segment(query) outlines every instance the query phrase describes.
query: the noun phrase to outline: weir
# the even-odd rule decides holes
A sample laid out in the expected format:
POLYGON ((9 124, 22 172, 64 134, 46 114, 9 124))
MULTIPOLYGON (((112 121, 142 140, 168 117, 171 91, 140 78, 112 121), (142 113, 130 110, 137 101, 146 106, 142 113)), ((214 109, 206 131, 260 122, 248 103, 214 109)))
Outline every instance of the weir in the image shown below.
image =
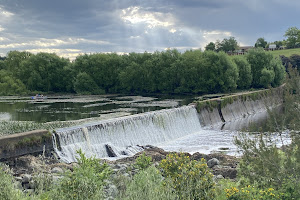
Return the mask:
POLYGON ((142 150, 142 146, 149 145, 153 145, 167 149, 173 149, 172 145, 179 145, 179 150, 196 143, 207 150, 212 150, 211 146, 218 148, 233 145, 231 139, 233 137, 232 131, 243 128, 256 120, 261 121, 267 116, 267 107, 272 108, 282 104, 282 88, 274 90, 266 90, 253 92, 239 95, 235 95, 204 101, 197 102, 197 104, 176 108, 150 112, 112 119, 68 128, 58 129, 53 133, 54 148, 59 157, 65 162, 76 162, 77 150, 81 149, 87 156, 93 156, 100 158, 130 156, 142 150), (220 130, 231 130, 229 134, 220 130), (193 138, 188 137, 194 134, 193 138), (211 131, 213 129, 218 131, 211 131), (191 141, 190 144, 187 140, 191 141))
POLYGON ((202 129, 195 106, 191 105, 178 108, 156 111, 102 121, 69 128, 59 129, 54 132, 55 149, 57 153, 64 162, 76 162, 76 151, 80 149, 88 156, 94 156, 98 158, 102 158, 112 156, 133 155, 143 149, 138 145, 155 145, 182 137, 194 133, 198 132, 202 129))
MULTIPOLYGON (((142 146, 149 145, 160 146, 170 150, 170 146, 166 147, 166 144, 177 144, 185 140, 187 136, 195 134, 202 135, 201 137, 195 136, 202 141, 196 143, 202 146, 209 141, 213 145, 217 146, 221 144, 226 145, 222 140, 228 140, 228 135, 220 134, 220 129, 230 130, 231 131, 243 128, 256 120, 261 120, 267 116, 267 107, 272 108, 282 104, 282 88, 274 90, 267 90, 231 96, 199 102, 195 105, 183 106, 184 107, 156 111, 112 119, 83 125, 74 127, 59 129, 53 134, 54 148, 59 157, 65 162, 76 162, 76 151, 80 149, 88 156, 94 156, 98 158, 130 156, 142 150, 142 146), (208 132, 207 128, 219 130, 216 132, 208 132), (214 135, 222 138, 214 138, 214 135)), ((181 147, 190 145, 186 141, 181 147)), ((187 140, 194 140, 192 138, 187 140)))
POLYGON ((198 101, 193 105, 185 106, 178 108, 168 109, 139 114, 86 124, 79 126, 54 130, 52 134, 46 130, 37 130, 29 132, 0 137, 0 159, 7 159, 28 154, 50 153, 54 149, 63 162, 76 162, 77 150, 81 149, 87 156, 93 156, 100 158, 130 156, 142 150, 147 145, 154 145, 162 148, 168 151, 176 151, 208 153, 221 151, 227 154, 231 154, 235 152, 235 147, 232 142, 232 138, 237 130, 242 130, 252 124, 263 123, 267 116, 267 107, 270 109, 276 108, 280 113, 280 106, 283 102, 283 87, 237 94, 208 100, 198 101))

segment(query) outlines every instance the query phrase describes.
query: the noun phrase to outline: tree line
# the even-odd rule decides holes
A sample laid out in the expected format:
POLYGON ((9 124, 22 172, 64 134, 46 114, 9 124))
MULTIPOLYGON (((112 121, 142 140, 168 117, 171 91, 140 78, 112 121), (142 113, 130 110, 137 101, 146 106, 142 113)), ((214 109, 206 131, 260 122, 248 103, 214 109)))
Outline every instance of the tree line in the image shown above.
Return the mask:
MULTIPOLYGON (((285 39, 281 41, 267 42, 265 38, 263 37, 258 38, 255 44, 254 43, 254 47, 259 48, 257 47, 268 48, 272 44, 276 45, 276 48, 284 47, 289 49, 292 48, 300 48, 300 30, 296 27, 291 27, 286 30, 286 31, 284 35, 285 39)), ((239 46, 237 41, 234 37, 230 37, 228 38, 224 38, 222 41, 218 40, 216 42, 212 42, 208 43, 205 47, 205 50, 210 50, 220 52, 218 51, 233 52, 239 49, 239 46)))
POLYGON ((268 42, 262 37, 258 38, 255 44, 255 47, 269 48, 270 44, 272 44, 276 45, 276 48, 285 47, 289 49, 294 48, 300 48, 300 29, 299 29, 296 27, 291 27, 287 29, 284 35, 284 37, 287 39, 272 42, 268 42))
POLYGON ((66 93, 89 94, 124 93, 138 94, 153 93, 170 93, 168 94, 188 93, 195 94, 225 92, 241 89, 275 87, 279 85, 283 82, 285 75, 285 69, 280 60, 262 49, 253 49, 245 56, 239 57, 229 56, 221 50, 221 52, 194 50, 189 50, 183 53, 175 49, 165 51, 150 53, 131 53, 124 55, 119 55, 115 53, 108 54, 100 53, 79 55, 73 62, 52 53, 43 53, 33 54, 28 52, 12 51, 8 53, 6 57, 0 60, 0 95, 20 95, 36 93, 66 93))

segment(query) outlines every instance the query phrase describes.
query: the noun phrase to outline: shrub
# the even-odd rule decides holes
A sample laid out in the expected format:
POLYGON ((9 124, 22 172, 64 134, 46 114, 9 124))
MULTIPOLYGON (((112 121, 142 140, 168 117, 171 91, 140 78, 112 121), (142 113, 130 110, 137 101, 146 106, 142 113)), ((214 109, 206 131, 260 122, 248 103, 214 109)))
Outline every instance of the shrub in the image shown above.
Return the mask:
POLYGON ((236 145, 242 150, 243 155, 238 167, 238 175, 240 178, 244 178, 245 182, 244 184, 257 184, 261 188, 273 186, 273 187, 277 187, 281 185, 281 181, 283 176, 285 176, 282 169, 283 160, 284 160, 283 156, 274 143, 275 143, 271 135, 267 136, 262 134, 257 137, 253 138, 249 138, 245 136, 240 135, 235 141, 236 145))
POLYGON ((242 200, 240 199, 246 200, 261 199, 274 200, 281 199, 281 197, 279 193, 272 188, 269 188, 265 190, 259 189, 253 186, 247 185, 249 186, 244 187, 239 189, 235 187, 232 187, 228 189, 225 189, 227 199, 230 200, 242 200))
POLYGON ((98 159, 93 158, 95 157, 87 158, 85 154, 80 150, 76 152, 80 155, 77 159, 79 166, 74 168, 73 172, 68 171, 57 185, 54 185, 53 189, 49 191, 46 195, 43 195, 45 199, 86 199, 84 200, 93 199, 99 199, 103 198, 103 194, 102 189, 105 184, 105 179, 106 181, 111 173, 110 167, 106 163, 100 164, 98 159))
POLYGON ((175 194, 173 193, 173 189, 167 184, 163 184, 163 178, 161 174, 158 169, 157 169, 153 166, 151 166, 146 169, 141 171, 137 174, 135 175, 133 179, 129 184, 125 193, 125 194, 122 195, 120 199, 133 200, 141 199, 146 200, 162 200, 169 199, 167 200, 177 199, 175 194))
POLYGON ((212 178, 213 176, 209 171, 205 159, 203 159, 200 161, 190 160, 189 156, 185 156, 183 153, 179 154, 175 153, 170 153, 172 154, 167 155, 166 159, 162 160, 160 164, 162 171, 163 176, 172 180, 172 184, 174 188, 180 199, 213 199, 215 195, 215 185, 212 178))
POLYGON ((19 200, 23 198, 24 196, 21 191, 16 189, 13 181, 13 177, 4 170, 2 166, 0 166, 0 199, 3 200, 19 200))
POLYGON ((283 181, 282 187, 280 188, 279 189, 281 195, 281 199, 283 200, 298 199, 300 198, 300 179, 299 175, 294 175, 286 177, 283 181))
POLYGON ((150 156, 146 156, 144 151, 143 154, 142 154, 136 159, 134 167, 135 166, 137 169, 142 170, 143 170, 149 167, 152 163, 152 158, 150 156))
POLYGON ((54 183, 53 181, 53 177, 50 175, 46 173, 36 173, 34 177, 33 175, 33 179, 35 187, 34 191, 37 196, 42 194, 52 189, 54 183))
POLYGON ((300 179, 299 175, 300 171, 300 137, 299 133, 300 125, 299 121, 300 115, 299 103, 300 101, 299 89, 300 83, 299 75, 296 69, 289 68, 289 76, 285 84, 283 107, 279 115, 276 111, 269 111, 269 117, 264 127, 266 131, 276 132, 271 134, 267 133, 261 133, 255 137, 251 137, 241 134, 235 141, 239 149, 242 151, 243 155, 239 164, 238 173, 241 182, 244 186, 248 184, 254 184, 265 192, 269 190, 265 188, 273 188, 280 193, 282 199, 300 199, 300 179), (288 145, 284 145, 282 139, 282 135, 284 132, 288 134, 291 140, 288 145), (279 142, 283 145, 279 150, 278 146, 279 142))

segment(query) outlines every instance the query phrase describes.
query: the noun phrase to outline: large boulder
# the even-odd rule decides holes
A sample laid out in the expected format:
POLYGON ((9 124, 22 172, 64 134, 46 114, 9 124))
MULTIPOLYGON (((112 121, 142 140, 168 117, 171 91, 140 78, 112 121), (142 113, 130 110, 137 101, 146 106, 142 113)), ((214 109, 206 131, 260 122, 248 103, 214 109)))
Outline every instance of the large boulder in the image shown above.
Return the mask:
POLYGON ((220 163, 220 161, 218 159, 214 158, 213 158, 207 161, 207 163, 208 167, 211 168, 215 166, 215 165, 219 165, 220 163))

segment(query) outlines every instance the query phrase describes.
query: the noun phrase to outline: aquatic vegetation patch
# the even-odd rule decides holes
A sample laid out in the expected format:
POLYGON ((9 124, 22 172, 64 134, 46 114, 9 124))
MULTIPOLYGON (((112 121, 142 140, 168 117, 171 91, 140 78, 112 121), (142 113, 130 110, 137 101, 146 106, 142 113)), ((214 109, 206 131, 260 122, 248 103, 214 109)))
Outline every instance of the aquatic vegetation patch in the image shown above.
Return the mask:
POLYGON ((209 111, 213 111, 213 109, 218 108, 219 104, 220 103, 216 100, 209 100, 205 101, 199 101, 196 103, 196 107, 199 114, 203 109, 208 109, 209 111))

